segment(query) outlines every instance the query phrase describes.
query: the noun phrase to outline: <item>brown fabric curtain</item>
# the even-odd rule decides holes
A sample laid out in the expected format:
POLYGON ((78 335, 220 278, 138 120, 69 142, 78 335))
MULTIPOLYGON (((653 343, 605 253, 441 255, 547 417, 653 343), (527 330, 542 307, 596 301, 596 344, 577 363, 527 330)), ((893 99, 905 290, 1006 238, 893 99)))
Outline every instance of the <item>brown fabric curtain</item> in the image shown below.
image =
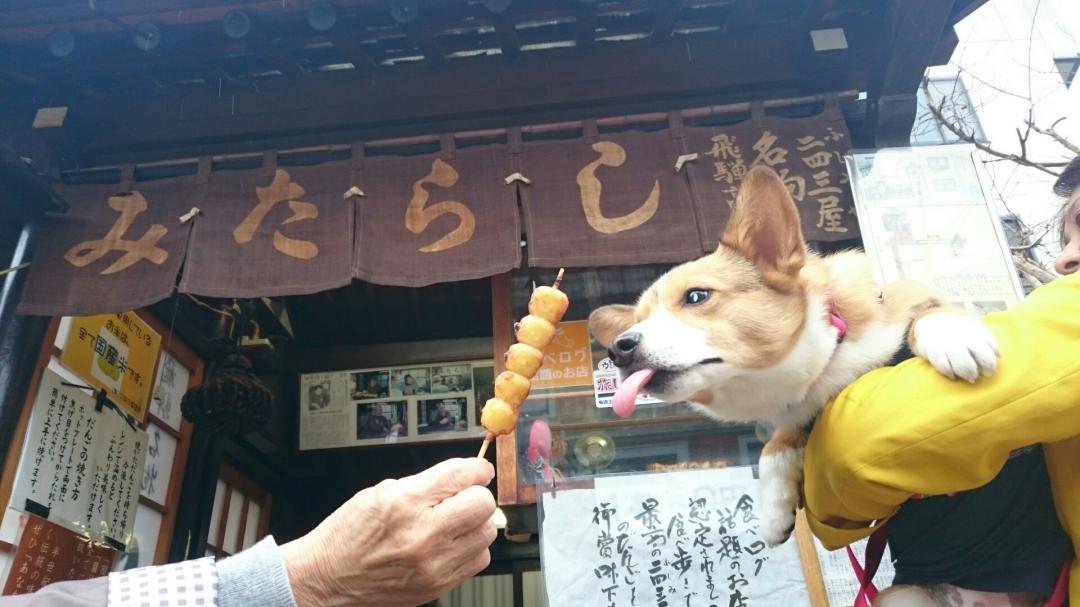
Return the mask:
POLYGON ((519 185, 526 216, 530 265, 539 267, 625 265, 686 261, 703 253, 687 182, 672 169, 678 153, 671 131, 598 134, 589 124, 584 138, 570 141, 533 142, 524 144, 521 155, 521 170, 532 183, 519 185))
POLYGON ((685 153, 698 153, 698 159, 686 163, 684 168, 697 208, 706 246, 710 251, 716 247, 730 214, 730 208, 746 170, 755 163, 764 163, 778 172, 790 191, 799 209, 805 238, 811 241, 830 241, 856 239, 860 234, 843 158, 850 146, 850 137, 840 109, 830 103, 824 112, 807 118, 781 118, 765 116, 760 107, 756 107, 750 120, 734 125, 714 128, 684 127, 685 153))
POLYGON ((453 150, 445 140, 442 153, 409 157, 389 156, 365 158, 357 167, 359 186, 367 196, 357 199, 356 229, 357 239, 353 261, 353 275, 362 280, 385 285, 419 287, 436 283, 480 278, 510 271, 520 264, 520 228, 515 190, 503 182, 512 167, 506 148, 501 146, 481 147, 453 150))
POLYGON ((67 186, 60 190, 71 206, 67 213, 48 217, 44 221, 18 313, 36 315, 89 315, 135 309, 160 301, 172 294, 187 248, 191 223, 181 223, 180 217, 201 202, 204 185, 190 178, 119 184, 67 186))
POLYGON ((180 287, 183 292, 216 297, 246 297, 308 294, 345 285, 351 281, 350 264, 353 242, 352 201, 343 196, 351 186, 349 164, 331 163, 315 166, 277 166, 269 156, 267 166, 255 171, 222 171, 211 174, 201 215, 195 220, 188 257, 180 287))

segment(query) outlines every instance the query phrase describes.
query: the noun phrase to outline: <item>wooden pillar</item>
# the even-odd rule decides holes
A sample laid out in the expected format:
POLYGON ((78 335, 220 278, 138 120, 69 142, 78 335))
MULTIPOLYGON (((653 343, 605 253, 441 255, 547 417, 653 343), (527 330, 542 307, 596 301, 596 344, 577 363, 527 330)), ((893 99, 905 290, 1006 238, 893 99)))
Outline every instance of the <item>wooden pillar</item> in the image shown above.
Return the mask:
MULTIPOLYGON (((6 274, 0 280, 0 353, 0 428, 0 454, 6 454, 11 446, 13 434, 19 419, 25 397, 33 376, 38 355, 50 321, 49 317, 17 315, 15 311, 29 272, 25 269, 6 274)), ((38 228, 34 223, 27 223, 23 227, 15 243, 10 262, 2 264, 2 268, 13 267, 29 261, 35 244, 38 228)))
MULTIPOLYGON (((221 461, 221 449, 218 438, 204 427, 194 423, 187 463, 185 467, 180 498, 177 504, 177 515, 169 555, 169 563, 205 556, 207 537, 221 461)), ((205 377, 209 377, 214 369, 210 369, 205 377)))

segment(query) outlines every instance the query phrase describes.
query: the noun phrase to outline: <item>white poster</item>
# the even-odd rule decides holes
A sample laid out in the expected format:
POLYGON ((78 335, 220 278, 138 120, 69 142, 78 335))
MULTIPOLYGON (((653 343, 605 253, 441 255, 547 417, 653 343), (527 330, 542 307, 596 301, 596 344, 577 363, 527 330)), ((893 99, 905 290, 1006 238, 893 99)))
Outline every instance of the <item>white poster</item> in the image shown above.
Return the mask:
POLYGON ((1003 310, 1020 300, 1023 294, 997 214, 982 184, 973 146, 952 145, 887 149, 849 155, 847 160, 858 218, 866 251, 874 259, 881 282, 909 279, 933 285, 944 293, 951 301, 977 313, 1003 310))
POLYGON ((658 607, 767 606, 804 607, 810 603, 794 538, 774 550, 767 548, 759 533, 758 484, 744 468, 629 475, 596 479, 593 489, 562 489, 542 495, 541 554, 546 593, 551 607, 571 605, 578 607, 658 607))
POLYGON ((100 540, 106 538, 124 544, 133 526, 146 451, 146 433, 130 425, 128 419, 107 406, 100 412, 95 410, 95 399, 79 388, 65 385, 59 375, 46 368, 35 400, 10 502, 12 508, 36 513, 73 530, 85 532, 100 540))

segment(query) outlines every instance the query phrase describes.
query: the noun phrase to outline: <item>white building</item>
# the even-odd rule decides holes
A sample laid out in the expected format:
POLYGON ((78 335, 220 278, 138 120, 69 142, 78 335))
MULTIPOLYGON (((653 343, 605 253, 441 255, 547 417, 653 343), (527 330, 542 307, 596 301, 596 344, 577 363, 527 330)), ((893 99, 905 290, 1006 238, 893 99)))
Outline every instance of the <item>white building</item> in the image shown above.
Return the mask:
MULTIPOLYGON (((990 0, 956 25, 959 42, 948 65, 928 69, 930 99, 948 119, 962 125, 963 130, 994 150, 1027 158, 1038 163, 1063 163, 1077 155, 1049 136, 1028 128, 1029 115, 1039 129, 1053 128, 1066 139, 1080 146, 1080 84, 1075 82, 1080 64, 1080 0, 990 0)), ((1041 243, 1034 252, 1044 262, 1059 251, 1058 233, 1052 230, 1062 203, 1051 192, 1054 176, 981 151, 991 187, 1007 225, 1011 216, 1018 217, 1041 243)), ((926 95, 920 91, 920 109, 912 135, 912 144, 954 142, 961 139, 936 121, 926 103, 926 95)))

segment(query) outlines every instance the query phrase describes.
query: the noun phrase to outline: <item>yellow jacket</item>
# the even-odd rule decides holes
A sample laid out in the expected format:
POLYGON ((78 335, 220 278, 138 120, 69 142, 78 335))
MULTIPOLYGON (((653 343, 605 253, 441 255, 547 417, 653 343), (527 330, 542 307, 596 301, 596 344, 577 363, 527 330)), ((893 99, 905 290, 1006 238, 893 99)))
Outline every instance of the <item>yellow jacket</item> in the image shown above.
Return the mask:
MULTIPOLYGON (((809 527, 832 550, 870 535, 876 522, 888 519, 914 493, 937 495, 977 488, 995 478, 1013 449, 1043 442, 1057 513, 1075 548, 1080 546, 1080 273, 1043 286, 1009 311, 989 315, 984 319, 998 340, 1002 356, 997 375, 972 385, 946 380, 921 360, 911 360, 897 366, 873 371, 853 383, 828 405, 816 423, 806 450, 804 492, 809 527)), ((1071 603, 1080 605, 1080 558, 1070 572, 1071 603)))

